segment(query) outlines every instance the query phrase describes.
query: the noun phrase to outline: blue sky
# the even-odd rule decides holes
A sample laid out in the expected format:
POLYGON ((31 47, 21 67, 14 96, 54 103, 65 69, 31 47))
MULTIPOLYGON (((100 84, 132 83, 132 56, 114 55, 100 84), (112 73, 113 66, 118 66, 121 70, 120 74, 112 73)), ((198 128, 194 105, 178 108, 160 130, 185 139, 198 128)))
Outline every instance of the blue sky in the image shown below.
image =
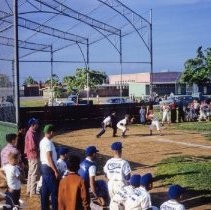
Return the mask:
MULTIPOLYGON (((182 71, 186 60, 195 56, 197 48, 201 46, 205 49, 211 46, 211 0, 161 0, 157 1, 151 0, 121 0, 124 4, 145 17, 149 17, 149 10, 152 9, 153 19, 153 51, 154 71, 162 71, 166 70, 173 71, 182 71)), ((143 50, 143 44, 137 39, 137 35, 134 34, 129 37, 123 39, 123 61, 143 61, 148 60, 147 52, 143 50)), ((90 46, 90 61, 119 61, 119 56, 116 50, 112 48, 106 40, 104 40, 95 45, 90 46)), ((27 76, 31 75, 37 80, 45 80, 49 77, 50 71, 50 64, 32 63, 20 63, 20 80, 23 81, 27 76)), ((74 46, 54 55, 54 60, 78 60, 83 61, 78 47, 74 46)), ((54 72, 61 78, 66 75, 72 75, 77 67, 84 67, 84 64, 54 63, 54 72)), ((69 4, 73 9, 77 9, 84 13, 88 13, 91 9, 96 8, 100 3, 96 0, 88 0, 85 5, 83 0, 68 0, 69 4)), ((109 74, 120 74, 120 64, 98 64, 90 63, 90 68, 103 71, 109 74)), ((123 73, 133 73, 149 71, 151 66, 132 63, 123 65, 123 73)), ((36 42, 43 43, 51 40, 45 36, 35 36, 29 39, 30 35, 34 33, 20 29, 20 39, 36 42)), ((106 21, 106 15, 111 17, 114 13, 104 6, 90 15, 94 18, 106 21)), ((68 25, 67 20, 53 19, 53 27, 58 28, 67 31, 71 24, 75 25, 74 21, 68 25)), ((50 60, 49 54, 34 54, 26 58, 30 60, 50 60)), ((89 34, 86 27, 83 25, 68 31, 72 33, 89 34)), ((11 65, 0 62, 0 72, 7 72, 11 65)), ((38 15, 33 17, 27 16, 25 17, 42 21, 43 17, 38 15)), ((107 21, 109 24, 113 25, 115 21, 107 21)), ((4 53, 0 53, 0 55, 5 54, 10 52, 6 51, 4 53)), ((56 43, 60 46, 60 43, 52 39, 56 43)), ((97 33, 93 31, 89 33, 97 33)), ((25 53, 21 51, 21 55, 25 53)))

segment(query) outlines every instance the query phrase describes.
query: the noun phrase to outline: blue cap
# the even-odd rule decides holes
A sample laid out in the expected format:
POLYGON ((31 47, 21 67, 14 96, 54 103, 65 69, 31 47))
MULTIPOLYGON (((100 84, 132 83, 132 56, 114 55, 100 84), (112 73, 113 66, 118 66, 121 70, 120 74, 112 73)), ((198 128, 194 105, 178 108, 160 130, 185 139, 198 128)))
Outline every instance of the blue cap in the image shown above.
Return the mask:
POLYGON ((122 149, 122 142, 114 142, 113 144, 112 142, 111 149, 114 150, 118 151, 122 149))
POLYGON ((99 152, 99 150, 96 150, 98 149, 94 146, 90 146, 86 148, 85 151, 86 155, 91 155, 95 153, 99 152))
POLYGON ((140 184, 143 186, 149 186, 149 183, 150 185, 153 181, 153 178, 151 173, 147 173, 143 175, 140 180, 140 184))
POLYGON ((69 151, 70 150, 66 147, 63 147, 59 148, 59 155, 64 155, 68 153, 69 151))
POLYGON ((130 184, 133 186, 140 186, 140 182, 141 176, 139 174, 135 174, 131 176, 130 180, 130 184))
POLYGON ((169 187, 168 194, 170 199, 174 199, 178 198, 184 193, 185 189, 179 185, 173 185, 169 187))
POLYGON ((34 118, 30 118, 32 119, 29 119, 28 124, 29 126, 34 125, 39 123, 38 119, 34 118))

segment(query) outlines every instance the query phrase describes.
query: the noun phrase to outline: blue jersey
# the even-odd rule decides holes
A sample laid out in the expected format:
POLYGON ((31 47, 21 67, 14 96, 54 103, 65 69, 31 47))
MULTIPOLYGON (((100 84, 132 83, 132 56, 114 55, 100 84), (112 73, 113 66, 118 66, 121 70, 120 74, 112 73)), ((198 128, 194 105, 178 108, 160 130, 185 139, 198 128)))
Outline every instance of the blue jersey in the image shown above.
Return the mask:
POLYGON ((95 165, 95 163, 86 159, 84 160, 80 163, 80 168, 78 172, 78 173, 84 180, 87 186, 88 185, 89 187, 89 168, 93 165, 95 165))

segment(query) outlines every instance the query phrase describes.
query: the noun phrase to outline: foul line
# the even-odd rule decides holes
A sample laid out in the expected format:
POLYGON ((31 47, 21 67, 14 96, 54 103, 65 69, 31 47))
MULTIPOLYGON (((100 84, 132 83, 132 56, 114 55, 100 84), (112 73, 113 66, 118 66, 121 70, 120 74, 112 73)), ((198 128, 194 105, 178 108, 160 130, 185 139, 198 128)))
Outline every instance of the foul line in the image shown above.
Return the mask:
POLYGON ((177 144, 193 147, 198 147, 207 149, 211 149, 211 146, 209 146, 197 144, 192 143, 180 142, 167 139, 163 139, 157 138, 156 141, 164 142, 177 144))

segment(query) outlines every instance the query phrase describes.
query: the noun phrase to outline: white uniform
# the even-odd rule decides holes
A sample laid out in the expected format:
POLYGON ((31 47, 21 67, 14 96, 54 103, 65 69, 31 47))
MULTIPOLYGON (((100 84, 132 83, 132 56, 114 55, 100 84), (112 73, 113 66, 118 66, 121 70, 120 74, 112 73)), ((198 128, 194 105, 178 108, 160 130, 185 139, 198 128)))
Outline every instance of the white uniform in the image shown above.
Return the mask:
POLYGON ((107 116, 103 121, 103 122, 105 126, 109 126, 111 123, 111 116, 107 116))
POLYGON ((127 199, 125 203, 125 210, 145 210, 151 207, 151 197, 149 193, 146 189, 141 186, 139 188, 135 188, 133 192, 127 199))
POLYGON ((133 192, 134 188, 130 185, 129 186, 125 186, 113 196, 112 200, 111 198, 110 206, 109 206, 111 210, 123 210, 124 208, 124 204, 126 200, 133 192))
POLYGON ((155 125, 156 128, 158 132, 160 129, 160 125, 158 117, 153 115, 151 123, 149 127, 150 127, 150 130, 152 130, 155 125))
POLYGON ((162 123, 166 121, 169 122, 170 122, 170 109, 169 105, 165 105, 161 108, 163 109, 163 114, 162 123))
POLYGON ((127 180, 124 178, 131 173, 131 169, 129 163, 126 161, 120 158, 112 158, 107 161, 105 166, 104 167, 104 172, 106 175, 108 179, 108 189, 111 200, 115 194, 124 186, 127 185, 127 180))
POLYGON ((121 130, 123 131, 121 132, 125 132, 127 128, 126 127, 127 123, 127 119, 123 118, 125 119, 120 120, 117 124, 117 127, 121 130))
POLYGON ((184 205, 180 204, 178 201, 171 199, 173 200, 169 200, 165 202, 160 206, 160 210, 185 210, 185 209, 184 205))

